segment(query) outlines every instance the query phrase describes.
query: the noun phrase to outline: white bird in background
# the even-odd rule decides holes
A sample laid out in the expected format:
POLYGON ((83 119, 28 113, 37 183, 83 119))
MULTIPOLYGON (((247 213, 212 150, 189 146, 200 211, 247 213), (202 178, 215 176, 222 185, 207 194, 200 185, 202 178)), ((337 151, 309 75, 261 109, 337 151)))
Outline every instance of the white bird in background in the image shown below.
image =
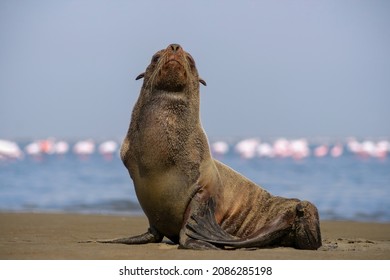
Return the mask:
POLYGON ((85 140, 77 142, 74 146, 72 151, 82 159, 86 159, 92 154, 95 152, 95 144, 93 140, 89 139, 90 140, 85 140))
POLYGON ((330 152, 331 156, 335 158, 339 157, 343 154, 343 150, 344 150, 342 145, 340 144, 335 144, 337 145, 333 146, 330 152))
POLYGON ((109 140, 110 141, 106 141, 100 144, 98 148, 99 153, 107 160, 112 160, 114 154, 117 150, 118 149, 118 145, 115 141, 109 140))
POLYGON ((5 140, 0 139, 0 160, 13 159, 22 159, 23 157, 23 153, 19 147, 17 143, 11 141, 5 140))
POLYGON ((299 160, 309 156, 310 154, 310 150, 308 145, 308 141, 305 139, 299 139, 297 140, 292 140, 290 143, 289 148, 291 156, 295 159, 299 160))
POLYGON ((390 143, 389 141, 381 140, 383 141, 379 141, 376 145, 376 157, 381 158, 386 158, 388 153, 390 152, 390 143))
POLYGON ((219 156, 225 155, 225 154, 229 152, 229 146, 226 142, 222 141, 218 141, 211 144, 211 150, 214 155, 219 156))
POLYGON ((250 139, 245 139, 237 143, 235 147, 235 151, 243 158, 245 159, 249 159, 254 158, 256 154, 256 150, 260 142, 258 139, 252 138, 248 138, 250 139))
POLYGON ((284 158, 287 157, 291 156, 290 144, 288 140, 284 138, 279 138, 274 142, 273 147, 275 154, 275 156, 284 158))
POLYGON ((358 154, 361 152, 362 148, 361 149, 361 144, 356 140, 352 138, 347 141, 347 145, 348 149, 351 153, 358 154))
POLYGON ((33 157, 37 159, 41 157, 42 153, 41 147, 39 142, 37 141, 33 141, 35 142, 32 142, 25 147, 25 151, 28 155, 33 157))
POLYGON ((260 143, 257 148, 257 153, 259 157, 266 157, 271 158, 275 157, 275 155, 273 147, 268 143, 260 143))
POLYGON ((319 146, 314 149, 314 153, 315 157, 321 158, 326 156, 328 153, 329 149, 327 145, 321 145, 319 146))
POLYGON ((63 155, 67 153, 69 150, 69 144, 67 142, 63 141, 59 141, 54 144, 54 152, 59 155, 63 155))

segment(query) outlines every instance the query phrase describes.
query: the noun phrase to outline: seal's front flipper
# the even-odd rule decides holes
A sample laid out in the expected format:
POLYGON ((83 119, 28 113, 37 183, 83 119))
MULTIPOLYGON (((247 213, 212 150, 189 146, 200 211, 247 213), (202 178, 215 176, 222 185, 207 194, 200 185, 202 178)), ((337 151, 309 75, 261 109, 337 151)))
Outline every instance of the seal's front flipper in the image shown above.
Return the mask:
POLYGON ((149 227, 148 232, 147 232, 143 234, 131 237, 120 238, 116 239, 108 240, 98 240, 94 242, 100 243, 104 243, 125 244, 129 244, 127 245, 136 244, 157 243, 161 242, 164 236, 155 229, 152 226, 150 229, 149 227))

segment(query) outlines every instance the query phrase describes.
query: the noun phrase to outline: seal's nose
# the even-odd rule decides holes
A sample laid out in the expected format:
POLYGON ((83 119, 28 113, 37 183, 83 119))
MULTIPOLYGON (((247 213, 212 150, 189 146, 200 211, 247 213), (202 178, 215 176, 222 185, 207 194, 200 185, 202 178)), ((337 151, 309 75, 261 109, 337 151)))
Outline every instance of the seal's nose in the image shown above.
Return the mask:
POLYGON ((172 44, 169 46, 174 53, 180 50, 181 48, 182 47, 178 44, 172 44))

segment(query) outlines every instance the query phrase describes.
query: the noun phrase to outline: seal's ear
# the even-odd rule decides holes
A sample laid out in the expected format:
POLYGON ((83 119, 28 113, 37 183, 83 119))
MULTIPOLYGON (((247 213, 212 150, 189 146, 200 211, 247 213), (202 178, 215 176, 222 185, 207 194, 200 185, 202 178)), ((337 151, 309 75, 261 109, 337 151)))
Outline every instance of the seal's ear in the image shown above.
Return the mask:
POLYGON ((139 74, 136 78, 136 80, 138 80, 142 78, 144 78, 145 73, 143 73, 139 74))
POLYGON ((201 78, 199 78, 199 82, 205 86, 207 86, 207 83, 201 78))

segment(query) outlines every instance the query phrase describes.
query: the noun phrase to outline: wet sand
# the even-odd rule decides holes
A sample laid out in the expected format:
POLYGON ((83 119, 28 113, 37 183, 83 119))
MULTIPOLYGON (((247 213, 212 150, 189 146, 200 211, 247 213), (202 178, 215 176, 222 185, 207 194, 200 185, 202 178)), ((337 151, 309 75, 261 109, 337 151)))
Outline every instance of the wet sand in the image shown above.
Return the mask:
POLYGON ((153 259, 184 260, 193 259, 197 260, 248 259, 287 260, 293 259, 302 260, 355 260, 359 259, 368 260, 380 259, 385 260, 390 260, 390 224, 353 222, 347 221, 321 221, 323 245, 318 251, 297 250, 292 248, 277 248, 250 250, 206 251, 184 250, 177 249, 177 246, 164 239, 163 243, 156 244, 134 245, 87 243, 79 243, 86 240, 108 239, 135 235, 145 232, 148 226, 147 219, 143 217, 109 216, 99 215, 61 214, 14 213, 0 213, 0 259, 23 260, 108 260, 125 259, 148 260, 153 259))

